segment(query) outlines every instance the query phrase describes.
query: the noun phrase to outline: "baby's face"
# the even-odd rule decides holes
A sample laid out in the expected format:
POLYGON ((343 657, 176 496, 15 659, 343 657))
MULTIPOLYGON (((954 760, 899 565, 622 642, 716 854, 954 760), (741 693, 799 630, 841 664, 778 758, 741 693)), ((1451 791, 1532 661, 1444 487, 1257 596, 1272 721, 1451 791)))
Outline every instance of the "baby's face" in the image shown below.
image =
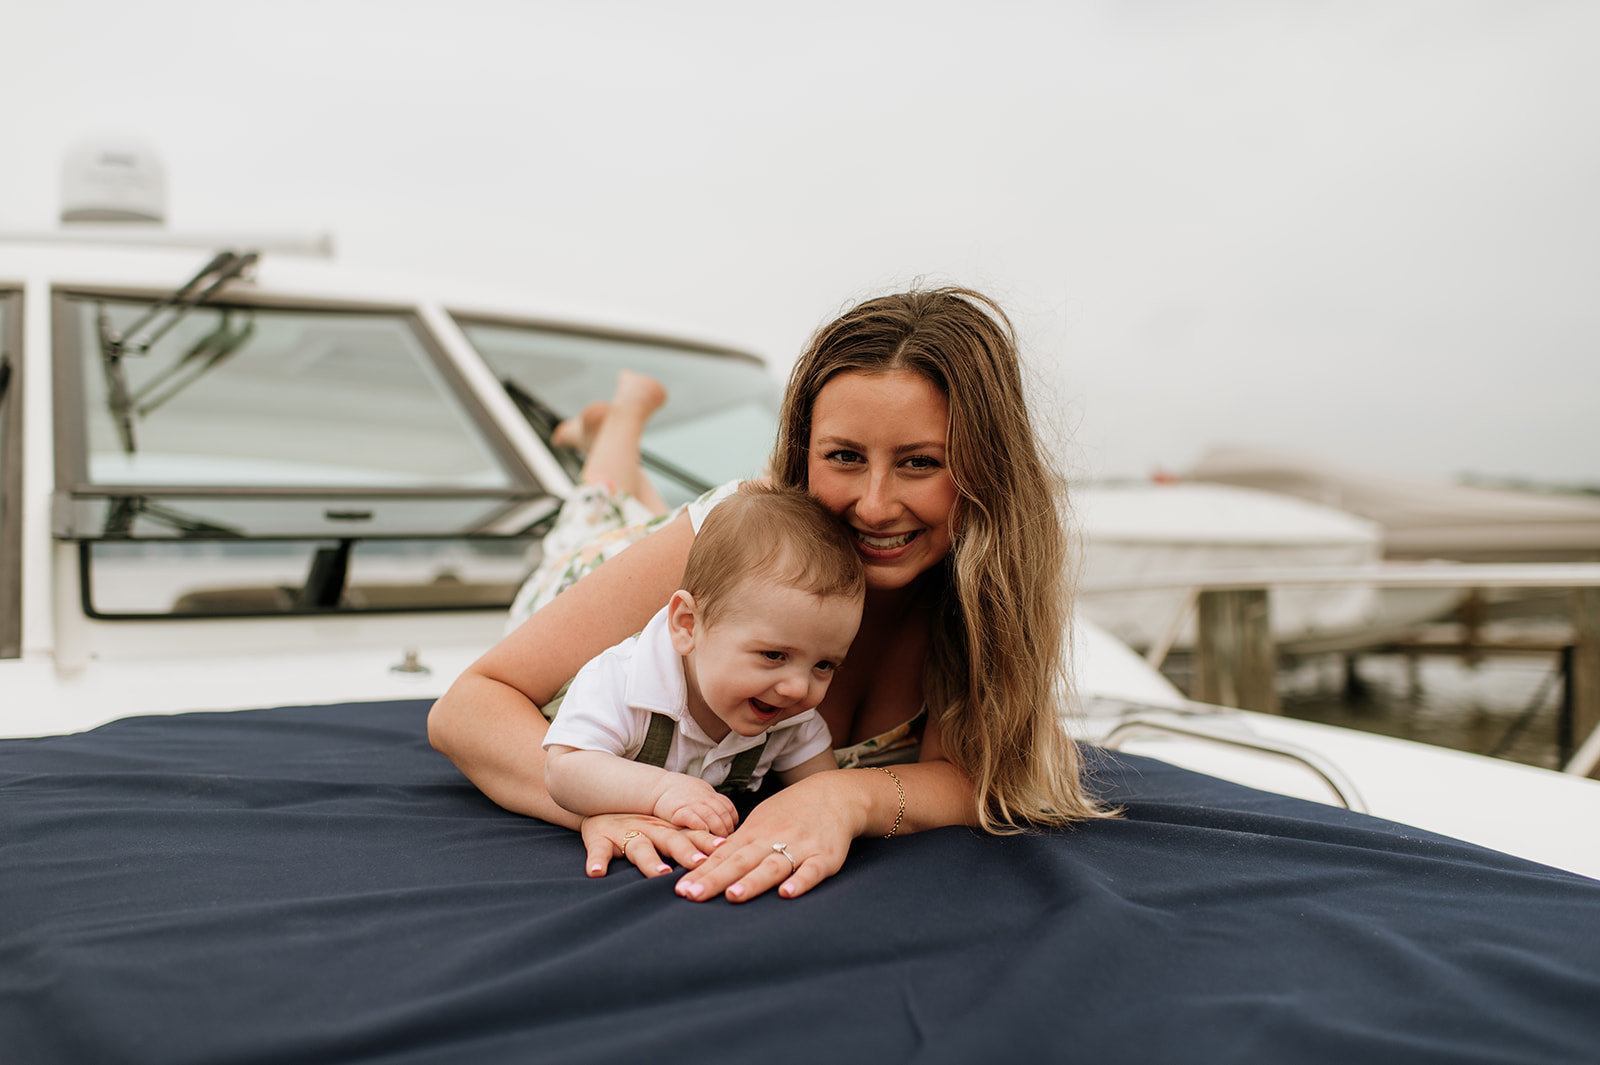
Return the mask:
POLYGON ((692 648, 686 655, 690 710, 712 738, 720 740, 729 729, 745 736, 759 735, 777 722, 819 705, 860 624, 862 605, 860 597, 821 597, 771 581, 751 580, 742 585, 714 623, 697 625, 692 648))

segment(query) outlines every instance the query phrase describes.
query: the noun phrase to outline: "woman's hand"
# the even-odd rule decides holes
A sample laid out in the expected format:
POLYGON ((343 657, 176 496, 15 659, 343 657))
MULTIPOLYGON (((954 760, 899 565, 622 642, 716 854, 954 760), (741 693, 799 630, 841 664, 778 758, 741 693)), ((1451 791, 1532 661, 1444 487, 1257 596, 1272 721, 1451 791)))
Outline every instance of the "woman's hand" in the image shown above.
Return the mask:
POLYGON ((832 771, 813 775, 792 785, 757 806, 738 830, 679 880, 675 890, 680 896, 700 902, 724 894, 730 901, 741 902, 777 887, 782 898, 798 897, 840 869, 864 821, 860 794, 847 771, 832 771), (788 854, 774 848, 781 843, 788 854))
POLYGON ((582 821, 581 832, 586 850, 586 871, 590 877, 604 877, 612 859, 622 857, 631 862, 647 877, 657 877, 673 871, 664 856, 688 869, 693 869, 706 861, 708 854, 723 840, 708 832, 682 829, 658 818, 635 814, 605 814, 587 817, 582 821))

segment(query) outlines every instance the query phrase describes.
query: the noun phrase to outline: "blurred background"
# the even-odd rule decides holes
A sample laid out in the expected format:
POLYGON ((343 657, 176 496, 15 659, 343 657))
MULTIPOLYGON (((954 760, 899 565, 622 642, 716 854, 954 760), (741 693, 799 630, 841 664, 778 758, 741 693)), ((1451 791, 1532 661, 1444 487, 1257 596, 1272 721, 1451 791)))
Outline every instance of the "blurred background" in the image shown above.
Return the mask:
MULTIPOLYGON (((478 281, 564 316, 640 321, 754 351, 782 374, 814 328, 859 299, 919 283, 971 285, 996 297, 1014 317, 1055 449, 1078 486, 1074 509, 1086 543, 1085 612, 1142 651, 1158 643, 1174 604, 1133 617, 1138 598, 1093 587, 1108 575, 1214 567, 1366 563, 1382 557, 1509 561, 1600 560, 1600 63, 1600 6, 1583 0, 988 2, 819 0, 786 8, 711 0, 563 3, 502 0, 295 0, 236 6, 185 0, 8 0, 2 14, 0 231, 55 229, 63 160, 74 145, 133 139, 164 161, 168 229, 193 233, 331 233, 338 262, 478 281), (1186 477, 1300 496, 1300 500, 1229 497, 1213 483, 1175 492, 1137 487, 1186 477)), ((1395 643, 1370 589, 1358 617, 1276 633, 1284 712, 1555 766, 1571 751, 1570 606, 1565 590, 1529 599, 1451 593, 1404 616, 1437 624, 1395 643)), ((1162 668, 1190 687, 1182 639, 1162 668)), ((1297 624, 1276 598, 1274 626, 1297 624)))
POLYGON ((172 230, 331 230, 339 261, 494 280, 552 306, 617 307, 754 350, 783 371, 814 327, 854 300, 919 280, 968 284, 994 294, 1014 314, 1072 472, 1097 480, 1185 470, 1213 444, 1247 444, 1420 479, 1482 478, 1568 486, 1600 484, 1600 201, 1600 6, 1581 1, 1280 3, 813 2, 786 8, 707 0, 663 4, 302 0, 233 6, 187 0, 9 0, 5 9, 0 230, 54 228, 62 153, 88 136, 132 136, 153 145, 165 162, 172 230))

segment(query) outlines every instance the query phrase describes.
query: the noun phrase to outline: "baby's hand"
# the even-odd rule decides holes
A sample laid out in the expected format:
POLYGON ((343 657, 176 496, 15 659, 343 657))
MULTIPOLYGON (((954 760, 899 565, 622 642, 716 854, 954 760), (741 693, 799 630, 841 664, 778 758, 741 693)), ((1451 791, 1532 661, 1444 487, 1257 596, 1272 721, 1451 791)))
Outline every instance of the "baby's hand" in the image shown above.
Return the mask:
POLYGON ((722 836, 730 835, 737 826, 738 816, 732 801, 701 779, 674 773, 674 779, 656 802, 653 811, 654 815, 684 828, 706 830, 722 836))

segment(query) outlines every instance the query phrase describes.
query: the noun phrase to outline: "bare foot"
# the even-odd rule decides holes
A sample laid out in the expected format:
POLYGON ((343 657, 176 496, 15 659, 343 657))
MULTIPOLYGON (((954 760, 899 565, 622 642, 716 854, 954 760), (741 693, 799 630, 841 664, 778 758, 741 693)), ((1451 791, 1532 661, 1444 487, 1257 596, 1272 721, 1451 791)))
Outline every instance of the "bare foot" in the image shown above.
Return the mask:
POLYGON ((667 392, 660 382, 650 376, 623 369, 618 375, 617 382, 611 402, 614 407, 633 407, 647 417, 667 401, 667 392))
POLYGON ((609 405, 602 401, 596 401, 587 405, 577 417, 567 419, 558 424, 551 436, 551 443, 556 446, 568 448, 585 453, 589 451, 609 411, 609 405))

